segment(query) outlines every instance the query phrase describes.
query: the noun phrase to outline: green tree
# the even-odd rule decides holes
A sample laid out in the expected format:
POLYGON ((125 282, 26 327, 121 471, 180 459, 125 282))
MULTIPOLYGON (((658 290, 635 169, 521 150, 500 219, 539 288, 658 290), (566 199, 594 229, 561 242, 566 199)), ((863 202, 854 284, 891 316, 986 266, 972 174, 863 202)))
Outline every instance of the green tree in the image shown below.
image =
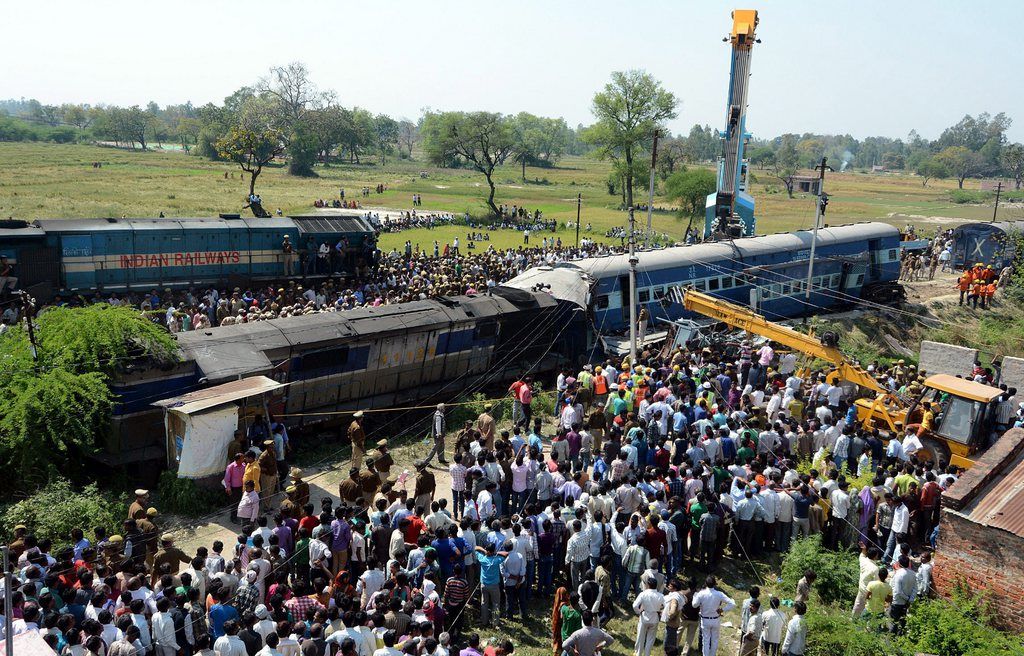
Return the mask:
POLYGON ((665 194, 668 198, 679 201, 681 213, 686 216, 696 216, 703 212, 707 196, 715 192, 717 185, 717 176, 709 170, 704 168, 696 168, 673 173, 665 182, 665 194))
POLYGON ((1002 149, 1001 162, 1006 171, 1015 180, 1015 189, 1019 190, 1024 182, 1024 145, 1018 143, 1008 145, 1002 149))
POLYGON ((443 166, 455 159, 462 160, 484 175, 489 187, 489 193, 486 203, 494 215, 500 214, 494 201, 495 187, 492 176, 495 168, 503 163, 514 151, 514 134, 507 117, 497 113, 483 112, 444 112, 440 113, 428 113, 424 118, 421 130, 425 150, 430 161, 443 166))
POLYGON ((73 476, 84 472, 83 457, 97 450, 99 437, 106 431, 115 399, 108 386, 110 375, 132 363, 167 362, 176 360, 176 343, 167 332, 132 309, 101 304, 78 308, 54 308, 43 312, 35 319, 37 344, 36 359, 24 325, 14 326, 0 341, 0 462, 10 470, 22 472, 19 477, 9 477, 0 487, 33 489, 60 475, 73 476))
POLYGON ((773 165, 775 160, 775 151, 769 146, 762 146, 752 150, 748 156, 750 163, 762 170, 773 165))
POLYGON ((949 146, 936 155, 935 160, 945 167, 951 176, 956 178, 958 182, 958 188, 962 189, 966 178, 979 174, 984 166, 984 162, 981 156, 964 146, 949 146))
POLYGON ((779 148, 775 153, 774 159, 771 165, 774 176, 780 180, 784 185, 789 197, 793 198, 794 179, 798 169, 799 155, 792 139, 788 136, 783 138, 782 143, 779 148))
POLYGON ((664 122, 675 117, 678 101, 672 93, 664 89, 654 77, 644 71, 630 70, 613 72, 611 81, 593 97, 592 111, 598 121, 586 133, 587 140, 599 147, 598 153, 602 158, 622 159, 624 163, 626 206, 633 206, 634 160, 652 141, 655 131, 663 127, 664 122))
POLYGON ((236 125, 230 129, 227 135, 216 142, 216 150, 223 159, 234 162, 239 165, 242 170, 250 174, 249 195, 255 194, 256 181, 265 166, 284 152, 280 134, 276 129, 267 129, 259 131, 236 125))
POLYGON ((301 177, 315 177, 316 173, 313 169, 319 149, 319 143, 316 136, 307 124, 304 117, 293 124, 291 135, 288 141, 287 152, 289 157, 288 166, 289 174, 301 177))
POLYGON ((946 166, 934 157, 927 157, 919 162, 915 168, 915 173, 922 178, 922 186, 927 186, 928 181, 933 178, 943 178, 947 176, 948 172, 946 166))
POLYGON ((381 159, 381 165, 384 165, 386 161, 386 155, 392 152, 399 139, 399 123, 385 114, 379 114, 374 119, 374 126, 375 144, 381 159))
POLYGON ((536 163, 539 159, 545 141, 544 128, 544 119, 526 112, 522 112, 509 119, 514 141, 514 161, 520 164, 522 181, 526 181, 526 165, 536 163))

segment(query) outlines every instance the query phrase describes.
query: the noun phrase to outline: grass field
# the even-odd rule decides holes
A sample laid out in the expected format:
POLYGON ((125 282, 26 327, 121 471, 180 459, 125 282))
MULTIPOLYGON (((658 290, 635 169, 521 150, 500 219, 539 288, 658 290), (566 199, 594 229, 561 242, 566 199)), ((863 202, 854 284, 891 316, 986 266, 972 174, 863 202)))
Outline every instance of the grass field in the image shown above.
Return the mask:
MULTIPOLYGON (((41 218, 146 216, 206 216, 241 211, 248 183, 236 166, 185 155, 179 151, 127 151, 95 146, 28 143, 0 143, 0 216, 27 219, 41 218)), ((291 214, 311 212, 314 198, 334 199, 342 186, 349 198, 358 197, 360 187, 384 183, 389 190, 362 200, 367 207, 410 208, 412 193, 422 194, 422 211, 439 210, 484 215, 486 186, 483 176, 470 170, 437 169, 422 162, 392 159, 384 166, 373 164, 318 166, 319 178, 297 178, 276 167, 265 170, 256 187, 268 209, 291 214)), ((946 192, 956 186, 954 181, 932 181, 924 188, 917 177, 838 172, 829 176, 826 187, 831 197, 827 222, 832 224, 881 219, 900 225, 910 222, 924 226, 991 218, 991 207, 952 204, 946 192)), ((559 219, 560 225, 576 217, 576 194, 583 195, 582 224, 592 223, 595 236, 627 223, 626 214, 618 209, 619 197, 608 194, 605 181, 610 171, 610 163, 582 157, 565 157, 556 168, 527 168, 527 183, 516 165, 501 167, 494 177, 498 184, 496 202, 541 209, 546 217, 559 219)), ((757 202, 758 232, 768 233, 809 227, 813 221, 814 200, 806 194, 789 199, 769 171, 754 170, 753 194, 757 202)), ((411 239, 427 247, 436 238, 444 244, 461 231, 455 227, 432 231, 414 231, 384 236, 385 249, 411 239)), ((654 212, 654 229, 679 239, 688 223, 671 211, 654 212)), ((492 243, 499 247, 518 245, 522 241, 518 232, 492 232, 492 243)), ((558 234, 565 243, 574 240, 574 232, 561 227, 558 234)), ((655 206, 669 206, 664 198, 656 197, 655 206)), ((637 215, 638 227, 646 223, 646 214, 637 215)))

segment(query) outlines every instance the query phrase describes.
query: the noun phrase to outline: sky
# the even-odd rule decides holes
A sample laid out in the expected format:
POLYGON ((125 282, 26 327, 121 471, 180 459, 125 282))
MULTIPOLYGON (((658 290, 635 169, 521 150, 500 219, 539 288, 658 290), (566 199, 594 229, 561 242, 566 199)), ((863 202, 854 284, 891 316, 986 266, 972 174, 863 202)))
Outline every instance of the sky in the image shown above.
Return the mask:
POLYGON ((732 8, 758 8, 761 20, 751 70, 747 127, 757 137, 806 132, 903 137, 912 129, 931 139, 966 114, 1004 111, 1017 120, 1007 136, 1024 142, 1024 85, 1016 84, 1024 1, 998 0, 975 4, 945 0, 836 0, 812 3, 801 0, 765 0, 747 5, 704 0, 620 1, 519 0, 515 2, 457 1, 179 0, 175 2, 48 0, 6 4, 1 31, 0 98, 35 98, 46 104, 77 102, 129 105, 219 102, 236 89, 259 79, 270 67, 301 60, 320 87, 336 90, 340 103, 415 121, 423 110, 482 110, 564 117, 571 126, 592 123, 591 98, 615 70, 638 68, 649 71, 682 101, 670 129, 685 133, 695 122, 717 127, 724 121, 730 47, 721 40, 730 30, 732 8))

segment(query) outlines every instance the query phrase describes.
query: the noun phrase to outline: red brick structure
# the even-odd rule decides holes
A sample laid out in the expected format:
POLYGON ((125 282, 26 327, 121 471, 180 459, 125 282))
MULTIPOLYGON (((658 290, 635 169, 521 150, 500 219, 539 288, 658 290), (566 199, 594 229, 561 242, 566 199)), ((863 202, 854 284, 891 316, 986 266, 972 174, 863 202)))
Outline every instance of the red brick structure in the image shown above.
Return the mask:
POLYGON ((934 569, 935 586, 941 595, 949 596, 957 585, 967 585, 972 592, 987 591, 1002 629, 1024 632, 1024 429, 1014 429, 1009 431, 976 461, 974 466, 943 494, 939 537, 934 569))

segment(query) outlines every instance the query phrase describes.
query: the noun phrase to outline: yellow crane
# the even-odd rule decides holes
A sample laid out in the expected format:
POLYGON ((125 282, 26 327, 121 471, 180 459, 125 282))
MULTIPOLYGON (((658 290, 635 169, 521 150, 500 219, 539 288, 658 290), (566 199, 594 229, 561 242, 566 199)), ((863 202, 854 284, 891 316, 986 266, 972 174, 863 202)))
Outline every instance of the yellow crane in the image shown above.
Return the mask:
POLYGON ((833 340, 826 340, 771 322, 748 308, 688 288, 684 293, 683 302, 685 309, 763 337, 809 356, 829 363, 832 368, 826 377, 830 385, 842 380, 854 383, 874 394, 855 400, 858 421, 867 428, 878 428, 890 434, 900 434, 906 427, 918 424, 926 411, 938 408, 931 427, 923 426, 918 434, 927 452, 935 459, 966 467, 972 463, 969 457, 984 447, 992 421, 993 409, 991 405, 1002 393, 1000 389, 944 374, 931 375, 925 382, 923 391, 916 399, 906 400, 884 387, 868 372, 842 354, 833 340))

